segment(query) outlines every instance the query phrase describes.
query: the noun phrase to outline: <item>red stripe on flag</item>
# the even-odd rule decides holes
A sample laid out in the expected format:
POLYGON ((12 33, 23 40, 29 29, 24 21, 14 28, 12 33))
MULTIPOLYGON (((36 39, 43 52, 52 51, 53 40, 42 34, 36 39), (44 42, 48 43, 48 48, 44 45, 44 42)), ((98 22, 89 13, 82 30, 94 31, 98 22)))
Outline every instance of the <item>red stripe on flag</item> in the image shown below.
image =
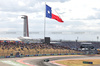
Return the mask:
POLYGON ((62 22, 63 24, 64 20, 63 22, 62 20, 59 16, 52 14, 52 19, 54 19, 58 21, 58 22, 62 22))

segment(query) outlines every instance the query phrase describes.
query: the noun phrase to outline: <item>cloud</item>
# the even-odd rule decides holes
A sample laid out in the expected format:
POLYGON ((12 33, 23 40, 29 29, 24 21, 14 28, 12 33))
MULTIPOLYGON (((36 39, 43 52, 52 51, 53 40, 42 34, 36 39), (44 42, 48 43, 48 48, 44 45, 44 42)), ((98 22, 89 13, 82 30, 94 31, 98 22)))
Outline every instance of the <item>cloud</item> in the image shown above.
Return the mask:
MULTIPOLYGON (((92 0, 47 0, 49 1, 43 0, 11 0, 3 1, 5 0, 0 0, 0 26, 1 24, 0 29, 2 31, 9 31, 22 32, 22 33, 18 35, 13 35, 17 37, 20 35, 22 35, 23 31, 23 19, 21 19, 21 15, 27 15, 29 19, 28 22, 29 20, 29 31, 33 32, 34 31, 39 31, 43 33, 44 29, 44 25, 45 9, 45 1, 51 8, 52 6, 52 9, 56 10, 64 21, 64 23, 60 23, 55 20, 47 18, 46 19, 46 29, 47 33, 49 31, 98 31, 100 29, 99 27, 100 23, 99 25, 100 20, 99 22, 100 16, 100 7, 99 0, 94 0, 96 1, 92 0)), ((42 35, 37 36, 39 35, 37 35, 36 37, 38 38, 40 36, 44 36, 42 35)), ((63 39, 63 37, 65 37, 61 35, 61 36, 58 38, 62 38, 61 37, 62 36, 63 39)), ((35 35, 33 36, 32 36, 33 34, 30 36, 35 37, 35 35)), ((56 36, 54 35, 53 35, 54 37, 53 38, 56 36)), ((69 35, 68 37, 70 37, 69 35)))
POLYGON ((62 2, 62 3, 67 1, 71 1, 69 0, 47 0, 49 1, 43 0, 36 0, 39 2, 62 2))
MULTIPOLYGON (((8 0, 6 1, 0 0, 0 7, 1 5, 0 9, 1 11, 12 12, 27 12, 31 13, 34 12, 38 12, 43 11, 44 7, 45 0, 39 0, 41 1, 35 0, 8 0)), ((70 0, 51 0, 53 1, 50 0, 46 2, 65 2, 70 0)))
POLYGON ((97 8, 91 8, 96 11, 100 11, 100 7, 99 9, 97 8))
POLYGON ((0 4, 1 8, 0 9, 1 11, 10 12, 29 12, 30 13, 35 12, 42 11, 43 7, 42 9, 43 5, 41 3, 37 2, 36 2, 33 0, 34 1, 28 0, 29 1, 21 0, 16 0, 12 1, 14 0, 2 1, 0 0, 0 4))

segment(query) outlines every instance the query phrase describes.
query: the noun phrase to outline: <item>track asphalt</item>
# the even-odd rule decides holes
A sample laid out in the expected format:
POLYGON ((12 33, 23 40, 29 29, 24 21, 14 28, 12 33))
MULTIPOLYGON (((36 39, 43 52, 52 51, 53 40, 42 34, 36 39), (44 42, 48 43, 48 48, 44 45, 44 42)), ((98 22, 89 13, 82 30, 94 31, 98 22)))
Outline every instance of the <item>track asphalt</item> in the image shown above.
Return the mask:
MULTIPOLYGON (((77 59, 100 59, 100 58, 99 54, 98 56, 84 56, 86 55, 82 56, 73 56, 75 55, 71 56, 66 56, 68 55, 64 56, 49 56, 35 57, 30 57, 16 58, 2 58, 0 61, 0 66, 63 66, 65 65, 60 65, 55 63, 56 59, 58 62, 60 60, 64 60, 75 59, 79 60, 77 59), (45 59, 49 59, 51 61, 49 62, 44 62, 45 59)), ((94 65, 96 66, 100 66, 100 65, 94 65)), ((91 66, 92 66, 92 65, 91 64, 91 66)))

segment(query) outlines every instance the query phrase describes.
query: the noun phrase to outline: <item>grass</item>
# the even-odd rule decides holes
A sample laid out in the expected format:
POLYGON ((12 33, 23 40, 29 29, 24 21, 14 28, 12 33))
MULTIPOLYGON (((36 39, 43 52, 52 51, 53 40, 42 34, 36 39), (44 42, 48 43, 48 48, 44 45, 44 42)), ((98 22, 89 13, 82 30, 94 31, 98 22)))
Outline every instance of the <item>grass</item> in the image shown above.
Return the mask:
POLYGON ((88 66, 95 65, 99 65, 100 63, 100 59, 86 59, 84 60, 69 60, 57 61, 55 62, 57 63, 70 66, 88 66), (83 61, 93 62, 93 64, 83 64, 83 61))

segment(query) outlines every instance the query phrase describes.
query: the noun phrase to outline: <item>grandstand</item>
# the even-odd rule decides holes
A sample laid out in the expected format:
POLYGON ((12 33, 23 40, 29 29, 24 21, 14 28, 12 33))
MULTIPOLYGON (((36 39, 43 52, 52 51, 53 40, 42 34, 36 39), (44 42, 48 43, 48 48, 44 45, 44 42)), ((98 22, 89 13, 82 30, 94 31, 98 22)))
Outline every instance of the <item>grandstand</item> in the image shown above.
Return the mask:
POLYGON ((8 41, 3 41, 5 42, 1 41, 0 42, 0 56, 10 56, 11 54, 16 55, 19 53, 21 55, 29 55, 42 54, 53 54, 66 53, 80 53, 80 51, 73 50, 69 48, 66 46, 62 46, 55 44, 50 44, 36 43, 31 43, 29 44, 28 42, 28 44, 21 41, 12 41, 14 42, 10 41, 12 42, 8 41))
POLYGON ((84 43, 89 43, 93 44, 94 48, 99 49, 100 49, 100 42, 92 41, 77 41, 79 42, 73 41, 66 41, 62 42, 58 41, 60 42, 53 43, 61 46, 65 46, 71 48, 71 49, 80 48, 81 44, 81 43, 86 42, 84 43))
MULTIPOLYGON (((14 41, 10 40, 12 41, 7 40, 3 41, 4 40, 0 40, 0 56, 9 56, 13 55, 11 56, 24 55, 31 55, 42 54, 46 55, 44 54, 59 54, 74 53, 86 53, 77 49, 81 48, 80 47, 82 42, 68 41, 64 42, 66 41, 62 42, 51 42, 50 44, 40 43, 25 43, 20 40, 18 41, 16 41, 12 40, 14 41)), ((94 41, 91 42, 96 49, 99 49, 100 47, 100 42, 92 42, 94 41)))

